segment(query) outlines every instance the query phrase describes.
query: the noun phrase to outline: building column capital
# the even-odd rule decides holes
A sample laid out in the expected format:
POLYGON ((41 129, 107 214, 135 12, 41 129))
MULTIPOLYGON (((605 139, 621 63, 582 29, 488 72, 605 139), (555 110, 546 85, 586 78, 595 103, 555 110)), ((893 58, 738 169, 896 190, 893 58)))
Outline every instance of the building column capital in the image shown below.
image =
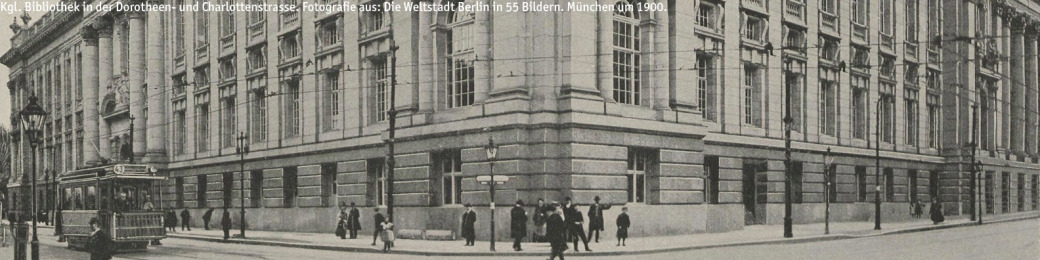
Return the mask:
POLYGON ((113 29, 113 17, 107 15, 98 17, 98 18, 94 20, 90 26, 95 31, 96 37, 101 38, 112 38, 113 29))
POLYGON ((92 46, 96 47, 98 42, 98 33, 96 29, 91 25, 86 25, 82 27, 80 32, 83 39, 87 46, 92 46))

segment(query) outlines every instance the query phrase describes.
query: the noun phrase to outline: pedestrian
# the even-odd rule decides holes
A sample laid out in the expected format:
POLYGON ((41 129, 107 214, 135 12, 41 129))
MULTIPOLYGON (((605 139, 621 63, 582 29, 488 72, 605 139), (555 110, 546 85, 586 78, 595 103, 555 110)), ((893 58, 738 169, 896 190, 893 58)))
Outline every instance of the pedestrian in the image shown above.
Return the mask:
POLYGON ((543 199, 539 198, 537 201, 537 205, 534 210, 535 213, 533 217, 534 227, 535 225, 534 233, 532 236, 532 242, 542 242, 542 238, 545 234, 544 226, 547 215, 546 214, 546 206, 543 199))
POLYGON ((611 205, 603 205, 599 204, 600 200, 600 196, 594 196, 594 204, 590 205, 589 212, 587 213, 589 218, 589 223, 588 238, 593 238, 593 234, 595 234, 595 242, 598 243, 600 232, 604 229, 604 225, 603 210, 607 210, 611 208, 611 205))
POLYGON ((350 202, 351 209, 348 216, 348 227, 350 234, 350 239, 357 239, 357 233, 361 228, 360 219, 360 215, 359 211, 356 207, 354 202, 350 202))
POLYGON ((180 212, 181 222, 181 228, 183 232, 186 228, 189 231, 191 231, 189 223, 190 223, 191 214, 190 213, 187 208, 185 208, 180 212))
POLYGON ((335 235, 342 239, 346 239, 346 221, 348 217, 346 210, 346 204, 343 202, 341 202, 339 207, 340 211, 337 215, 337 219, 338 219, 335 231, 335 235))
POLYGON ((228 240, 230 237, 230 230, 232 227, 232 221, 227 207, 224 207, 221 220, 222 229, 224 234, 224 240, 228 240))
POLYGON ((629 217, 627 213, 628 207, 623 207, 621 212, 618 216, 616 220, 616 224, 618 228, 616 235, 618 242, 618 246, 625 246, 625 241, 628 236, 628 230, 631 223, 629 217))
POLYGON ((945 217, 944 216, 942 210, 942 205, 938 200, 937 198, 933 198, 932 201, 932 205, 930 209, 930 213, 931 219, 935 225, 944 222, 945 217))
POLYGON ((209 224, 211 220, 212 214, 214 210, 214 208, 209 208, 204 214, 202 217, 202 219, 204 222, 204 228, 205 230, 209 230, 209 224))
POLYGON ((385 218, 380 212, 379 214, 379 209, 377 206, 374 210, 375 213, 374 217, 375 229, 373 235, 373 242, 371 245, 375 246, 376 245, 376 241, 379 235, 382 230, 382 224, 385 220, 385 218))
POLYGON ((383 243, 384 241, 383 251, 388 252, 393 245, 395 239, 395 235, 393 229, 393 223, 388 219, 384 219, 383 223, 380 224, 382 231, 380 231, 383 243))
POLYGON ((174 210, 173 209, 169 209, 166 214, 165 219, 165 225, 168 230, 172 232, 176 232, 176 228, 178 221, 177 216, 174 210))
POLYGON ((567 243, 566 238, 568 231, 567 225, 564 218, 562 210, 559 204, 553 203, 552 207, 553 209, 550 214, 546 218, 546 237, 550 244, 551 250, 550 260, 554 260, 559 255, 560 260, 564 260, 564 253, 567 249, 567 243))
POLYGON ((517 200, 515 205, 511 212, 511 235, 514 239, 513 248, 516 251, 522 251, 520 240, 527 236, 526 223, 527 219, 528 219, 526 211, 523 208, 524 204, 522 200, 517 200))
POLYGON ((100 226, 98 218, 93 217, 88 222, 91 229, 91 233, 85 246, 90 251, 90 260, 107 260, 112 258, 113 242, 111 238, 100 226))
POLYGON ((566 219, 570 227, 569 227, 571 236, 570 240, 572 241, 575 248, 575 252, 581 252, 578 248, 579 237, 587 252, 591 251, 588 245, 588 239, 585 234, 583 226, 584 222, 584 218, 581 213, 576 204, 571 204, 569 211, 564 211, 570 213, 565 213, 566 219))
POLYGON ((461 233, 462 237, 466 239, 466 246, 473 246, 475 239, 475 229, 474 227, 477 220, 476 214, 471 205, 467 203, 465 206, 467 210, 462 217, 462 222, 461 233))

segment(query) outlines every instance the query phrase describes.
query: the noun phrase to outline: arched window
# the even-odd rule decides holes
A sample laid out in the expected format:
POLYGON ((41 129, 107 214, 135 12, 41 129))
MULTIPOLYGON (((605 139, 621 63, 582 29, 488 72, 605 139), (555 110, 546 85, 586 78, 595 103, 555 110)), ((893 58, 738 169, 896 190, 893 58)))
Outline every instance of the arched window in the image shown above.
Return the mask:
POLYGON ((614 101, 625 104, 639 105, 641 96, 640 63, 641 58, 640 49, 639 14, 629 1, 620 1, 616 3, 616 8, 613 18, 613 93, 614 101))
POLYGON ((474 35, 473 31, 474 17, 473 13, 467 12, 449 12, 447 18, 448 28, 446 46, 447 61, 446 72, 446 106, 449 108, 473 105, 475 96, 473 63, 475 59, 473 48, 473 43, 474 35))

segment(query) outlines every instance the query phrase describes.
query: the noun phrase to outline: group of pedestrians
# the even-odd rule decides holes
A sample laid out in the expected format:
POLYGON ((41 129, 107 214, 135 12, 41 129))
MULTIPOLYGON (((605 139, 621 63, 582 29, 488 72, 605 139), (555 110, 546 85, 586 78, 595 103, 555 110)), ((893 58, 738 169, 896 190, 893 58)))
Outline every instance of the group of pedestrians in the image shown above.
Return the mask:
MULTIPOLYGON (((192 217, 187 207, 180 212, 180 218, 178 219, 177 213, 172 209, 167 210, 164 217, 164 227, 170 232, 177 232, 178 220, 179 220, 181 231, 191 231, 191 227, 190 222, 192 217)), ((232 227, 231 215, 227 207, 224 207, 221 219, 221 226, 224 233, 224 239, 226 240, 230 238, 230 230, 232 227)), ((211 220, 214 208, 210 208, 203 214, 202 219, 204 223, 204 229, 209 230, 211 220)))
MULTIPOLYGON (((937 224, 941 223, 945 221, 945 217, 942 211, 942 205, 937 198, 933 198, 929 212, 930 218, 933 222, 933 224, 937 224)), ((920 200, 911 202, 911 216, 915 218, 921 218, 923 211, 924 203, 920 200)))
MULTIPOLYGON (((360 212, 357 208, 355 203, 351 201, 349 212, 345 203, 341 203, 339 207, 338 220, 335 234, 342 239, 356 239, 358 235, 358 231, 362 230, 360 219, 360 212)), ((377 240, 381 240, 384 244, 383 251, 388 252, 392 246, 395 239, 394 228, 394 224, 379 211, 379 208, 375 208, 373 218, 374 224, 373 241, 371 245, 376 245, 377 240)))

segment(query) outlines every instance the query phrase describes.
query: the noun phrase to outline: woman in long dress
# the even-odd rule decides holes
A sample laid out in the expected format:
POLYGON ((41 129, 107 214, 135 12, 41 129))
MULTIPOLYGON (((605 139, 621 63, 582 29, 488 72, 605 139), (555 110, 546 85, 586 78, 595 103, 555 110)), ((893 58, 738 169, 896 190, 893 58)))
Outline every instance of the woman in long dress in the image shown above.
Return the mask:
POLYGON ((944 216, 942 210, 942 204, 935 198, 933 198, 932 202, 932 206, 930 209, 931 220, 933 221, 933 224, 938 224, 943 222, 944 220, 944 216))

